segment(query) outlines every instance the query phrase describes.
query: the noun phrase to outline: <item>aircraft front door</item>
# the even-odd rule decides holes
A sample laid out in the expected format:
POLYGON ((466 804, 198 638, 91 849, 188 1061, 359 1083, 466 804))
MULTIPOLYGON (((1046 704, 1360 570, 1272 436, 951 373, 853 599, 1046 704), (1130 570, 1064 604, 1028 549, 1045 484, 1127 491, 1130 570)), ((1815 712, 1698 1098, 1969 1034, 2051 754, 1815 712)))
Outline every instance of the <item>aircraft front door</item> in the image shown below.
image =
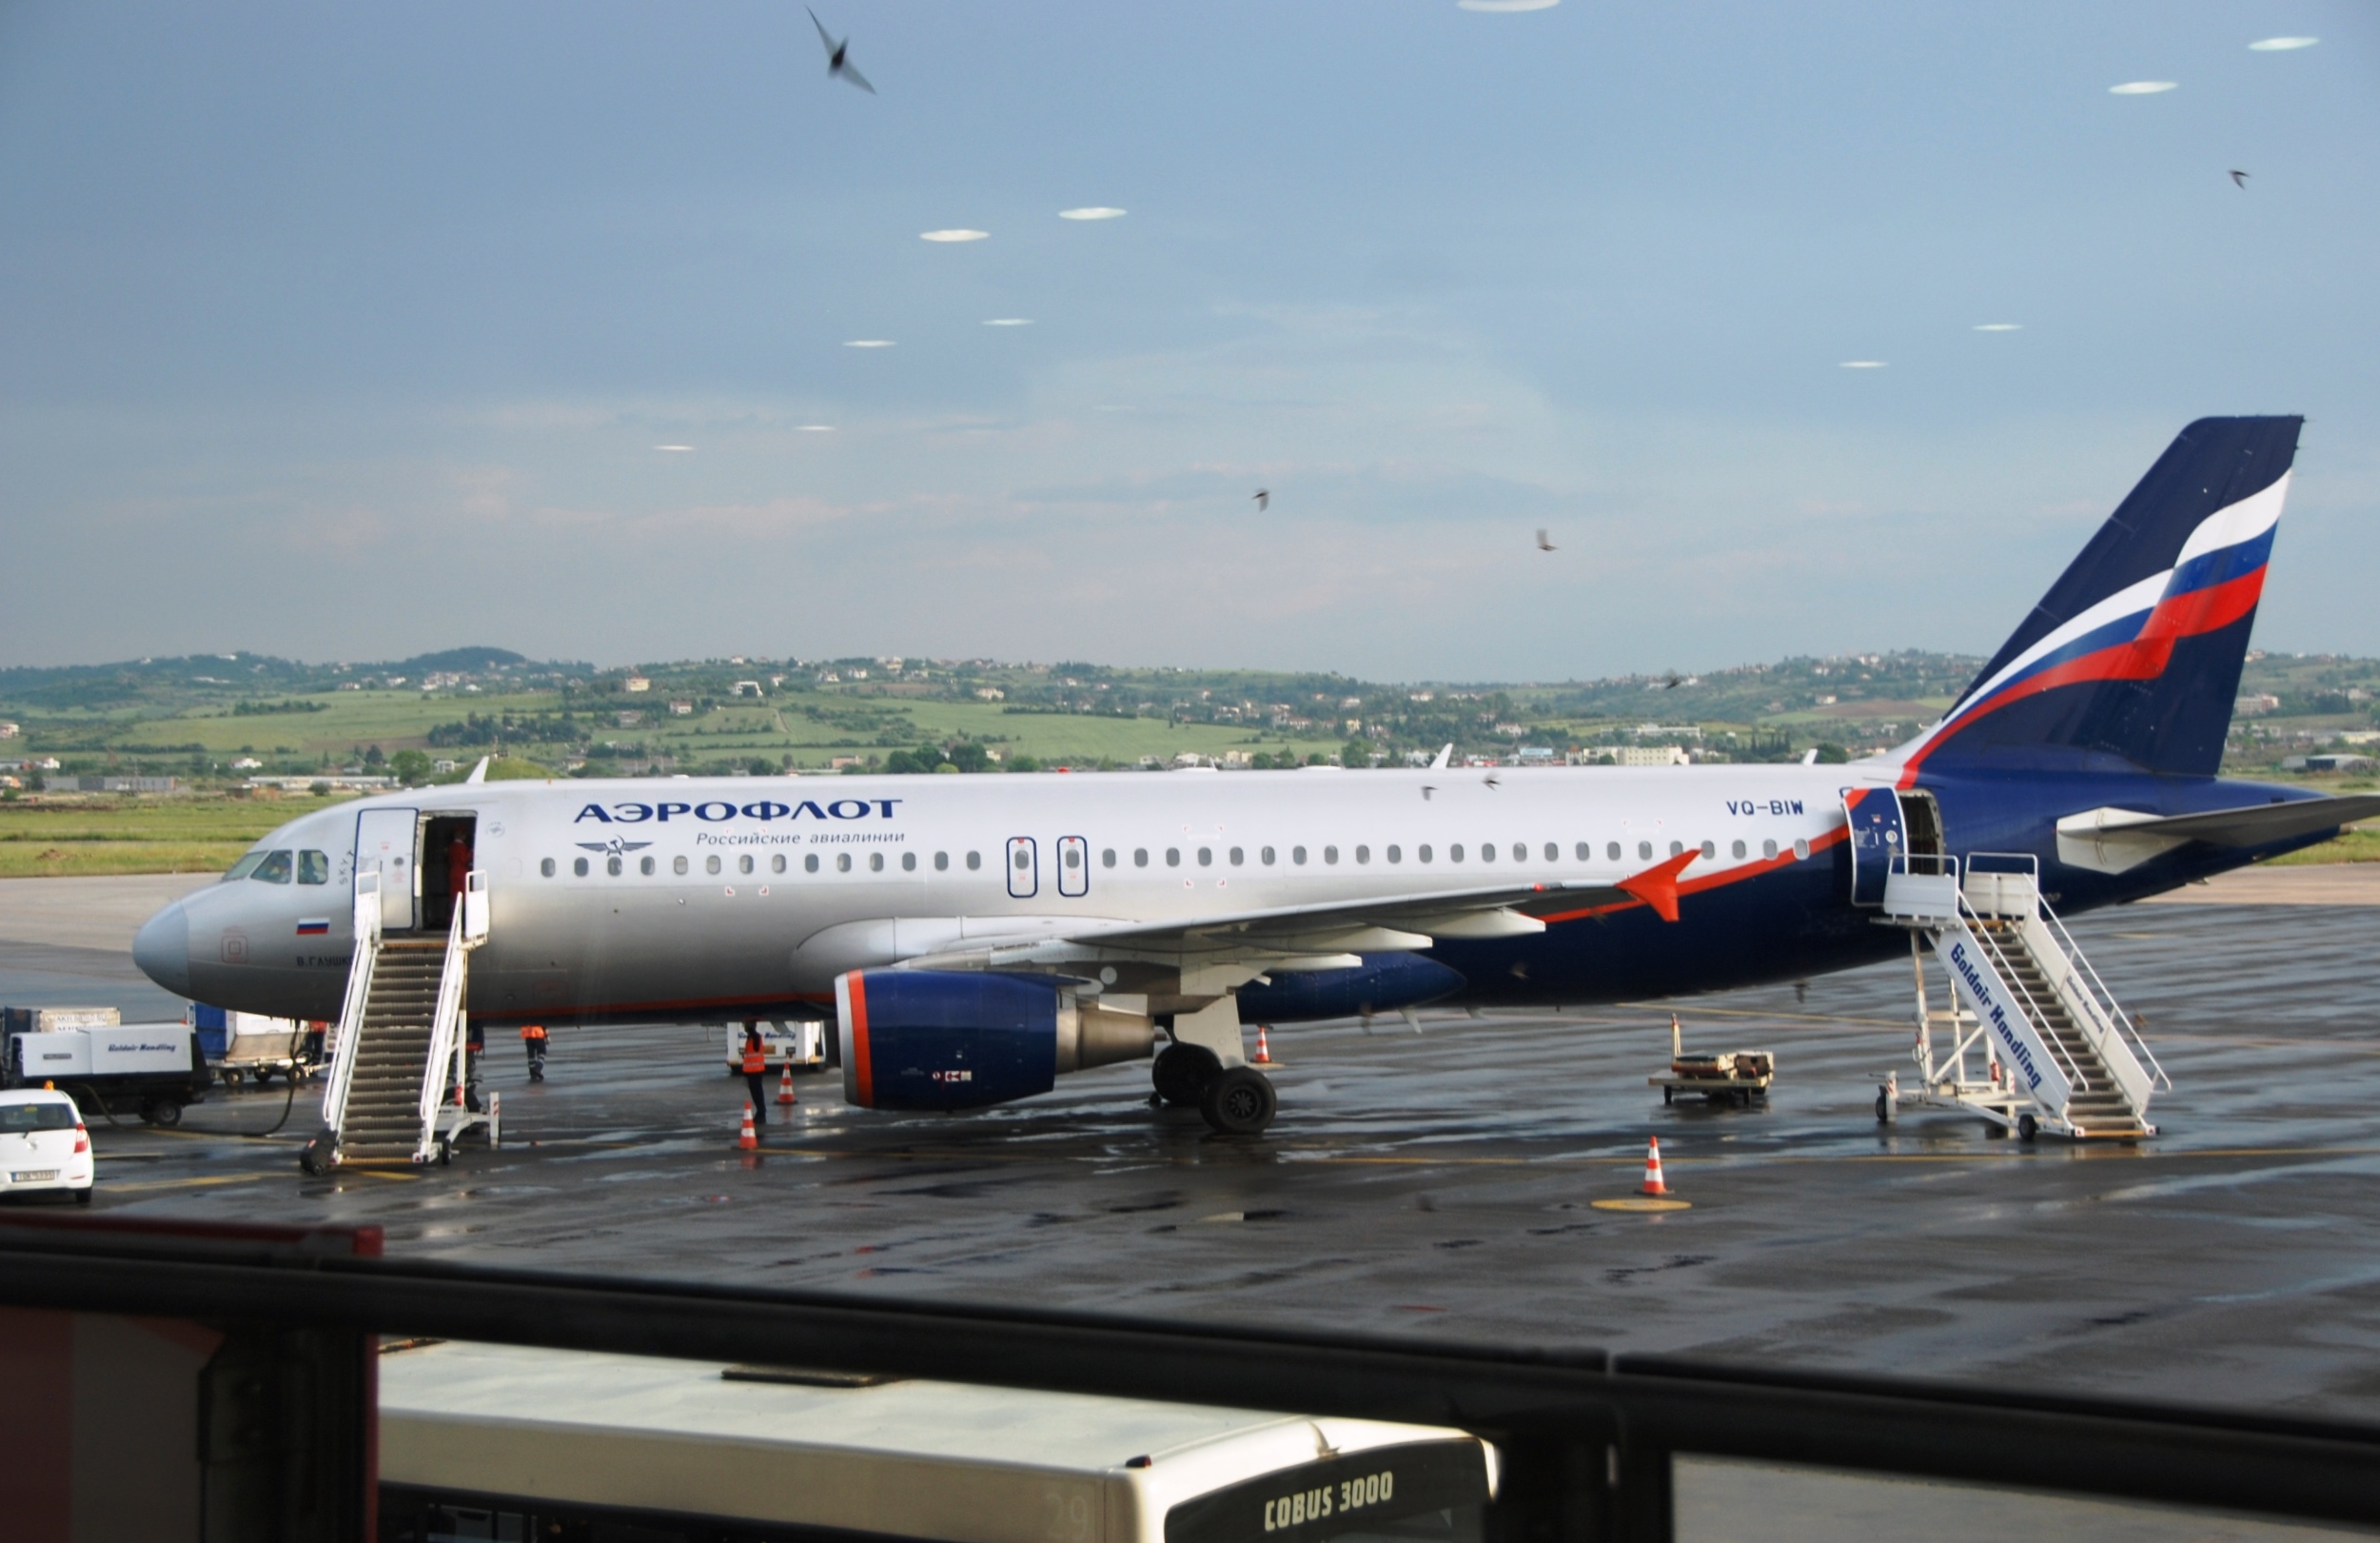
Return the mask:
POLYGON ((1901 807, 1895 792, 1890 788, 1868 787, 1843 790, 1843 803, 1847 818, 1852 867, 1852 902, 1859 906, 1879 906, 1883 901, 1886 884, 1894 861, 1904 853, 1906 837, 1901 807))
POLYGON ((1013 838, 1008 841, 1006 857, 1008 891, 1012 898, 1031 899, 1038 892, 1036 842, 1031 838, 1013 838))
POLYGON ((359 816, 355 872, 359 885, 366 873, 379 875, 382 928, 389 932, 411 931, 416 923, 416 834, 419 811, 412 809, 374 809, 364 810, 359 816))

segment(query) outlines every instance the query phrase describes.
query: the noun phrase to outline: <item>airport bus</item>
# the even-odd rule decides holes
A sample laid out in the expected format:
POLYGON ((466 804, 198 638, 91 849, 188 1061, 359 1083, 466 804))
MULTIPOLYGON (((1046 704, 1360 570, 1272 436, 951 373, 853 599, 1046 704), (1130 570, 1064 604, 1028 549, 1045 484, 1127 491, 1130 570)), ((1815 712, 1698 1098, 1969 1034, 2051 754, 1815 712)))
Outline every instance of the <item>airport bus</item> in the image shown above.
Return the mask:
POLYGON ((380 1538, 385 1543, 497 1539, 519 1543, 740 1543, 885 1537, 956 1543, 1478 1543, 1499 1469, 1493 1446, 1454 1429, 831 1373, 462 1342, 389 1345, 379 1358, 380 1538))

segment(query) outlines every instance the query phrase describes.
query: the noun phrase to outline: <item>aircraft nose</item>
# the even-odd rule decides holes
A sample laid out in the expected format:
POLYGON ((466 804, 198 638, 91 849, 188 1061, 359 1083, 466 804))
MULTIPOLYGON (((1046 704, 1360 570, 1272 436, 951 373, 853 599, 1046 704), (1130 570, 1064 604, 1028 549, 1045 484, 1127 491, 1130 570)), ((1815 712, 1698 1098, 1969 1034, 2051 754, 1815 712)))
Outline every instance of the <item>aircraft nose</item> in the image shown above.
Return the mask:
POLYGON ((189 920, 184 906, 178 901, 170 903, 142 925, 134 939, 132 951, 135 963, 149 979, 171 993, 183 997, 191 996, 188 951, 189 920))

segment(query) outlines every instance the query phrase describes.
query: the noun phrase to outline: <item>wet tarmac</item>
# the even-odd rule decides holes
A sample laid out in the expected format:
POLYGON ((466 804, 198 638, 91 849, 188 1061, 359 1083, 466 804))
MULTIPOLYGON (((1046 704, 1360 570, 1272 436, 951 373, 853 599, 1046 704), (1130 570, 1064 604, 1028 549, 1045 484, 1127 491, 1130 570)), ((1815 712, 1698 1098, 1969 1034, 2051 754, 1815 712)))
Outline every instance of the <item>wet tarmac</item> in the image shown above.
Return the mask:
MULTIPOLYGON (((2121 999, 2140 1011, 2176 1087, 2152 1112, 2165 1133, 2140 1147, 2028 1146, 1947 1113, 1876 1123, 1876 1076, 1910 1062, 1906 963, 1761 991, 1562 1014, 1424 1015, 1421 1034, 1393 1019, 1276 1030, 1281 1118, 1261 1139, 1214 1138, 1193 1114, 1149 1111, 1145 1067, 1117 1067, 1064 1080, 1055 1094, 967 1118, 887 1116, 846 1108, 832 1078, 801 1078, 797 1109, 772 1110, 759 1155, 731 1150, 743 1095, 716 1027, 557 1031, 548 1082, 531 1087, 517 1040, 491 1046, 486 1081, 503 1099, 504 1146, 423 1171, 301 1177, 295 1146, 313 1128, 312 1089, 219 1092, 175 1133, 101 1126, 100 1207, 154 1216, 380 1223, 394 1252, 525 1266, 1049 1304, 1161 1316, 1699 1354, 1760 1365, 1850 1368, 2380 1418, 2380 1017, 2372 988, 2380 910, 2351 905, 2148 905, 2078 920, 2074 930, 2121 999), (1645 1079, 1666 1063, 1670 1007, 1683 1014, 1689 1049, 1771 1048, 1780 1078, 1766 1108, 1666 1107, 1645 1079), (1648 1217, 1594 1209, 1637 1188, 1650 1134, 1688 1210, 1648 1217)), ((103 950, 0 943, 0 1000, 57 999, 52 979, 105 983, 103 950)))

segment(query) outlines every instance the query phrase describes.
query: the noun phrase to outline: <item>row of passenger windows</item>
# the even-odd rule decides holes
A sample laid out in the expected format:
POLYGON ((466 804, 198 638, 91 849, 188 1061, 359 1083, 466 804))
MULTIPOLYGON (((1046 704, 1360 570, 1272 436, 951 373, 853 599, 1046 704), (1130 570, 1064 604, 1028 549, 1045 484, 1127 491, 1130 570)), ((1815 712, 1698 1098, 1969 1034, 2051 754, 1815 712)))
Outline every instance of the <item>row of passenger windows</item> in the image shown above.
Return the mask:
MULTIPOLYGON (((1495 843, 1483 843, 1471 850, 1483 864, 1502 861, 1504 849, 1495 843)), ((1414 846, 1411 855, 1418 863, 1433 864, 1440 857, 1433 844, 1414 846)), ((1214 866, 1218 851, 1210 845, 1194 848, 1194 862, 1201 867, 1214 866)), ((747 853, 735 859, 737 874, 752 875, 760 870, 755 856, 747 853)), ((1402 864, 1407 856, 1404 846, 1391 843, 1379 852, 1388 864, 1402 864)), ((1248 849, 1234 845, 1222 851, 1228 866, 1245 866, 1248 849)), ((1443 855, 1447 863, 1464 863, 1468 853, 1462 842, 1446 845, 1443 855)), ((615 854, 601 861, 608 875, 625 874, 628 859, 615 854)), ((868 872, 886 872, 887 853, 876 851, 865 854, 868 872)), ((1259 846, 1255 855, 1260 865, 1276 866, 1280 855, 1274 846, 1259 846)), ((1371 864, 1375 849, 1359 843, 1350 849, 1354 864, 1371 864)), ((1342 861, 1342 848, 1327 844, 1319 850, 1322 863, 1334 866, 1342 861)), ((1166 867, 1180 867, 1185 860, 1182 848, 1169 846, 1161 854, 1166 867)), ((777 852, 766 860, 769 874, 788 872, 788 855, 777 852)), ((835 872, 854 872, 856 853, 834 854, 835 872)), ((1516 841, 1509 846, 1509 861, 1530 861, 1530 845, 1516 841)), ((1288 849, 1290 865, 1308 865, 1309 848, 1297 844, 1288 849)), ((1730 857, 1739 861, 1750 858, 1749 842, 1739 838, 1730 843, 1730 857)), ((1655 842, 1641 840, 1634 844, 1637 861, 1654 861, 1655 842)), ((918 868, 918 853, 905 850, 898 855, 900 871, 913 872, 918 868)), ((650 877, 658 872, 657 858, 646 856, 635 860, 638 873, 650 877)), ((1081 864, 1080 848, 1063 846, 1061 861, 1070 870, 1081 864)), ((1780 856, 1780 842, 1768 839, 1760 843, 1760 859, 1773 861, 1780 856)), ((703 872, 717 877, 725 870, 721 855, 706 856, 703 872)), ((1548 841, 1540 849, 1544 862, 1562 861, 1560 844, 1548 841)), ((1581 862, 1593 861, 1593 843, 1576 842, 1573 859, 1581 862)), ((821 853, 812 852, 803 855, 803 872, 821 872, 821 853)), ((682 855, 671 859, 671 873, 681 877, 690 873, 690 859, 682 855)), ((1605 844, 1605 861, 1625 861, 1623 842, 1611 841, 1605 844)), ((1012 860, 1020 872, 1032 867, 1032 853, 1020 847, 1012 860)), ((1142 869, 1151 865, 1149 848, 1134 848, 1131 864, 1142 869)), ((583 878, 591 873, 591 860, 581 856, 571 862, 574 875, 583 878)), ((952 864, 949 852, 935 852, 931 861, 934 871, 947 871, 952 864)), ((1703 861, 1717 860, 1718 843, 1704 840, 1697 849, 1703 861)), ((1111 870, 1120 864, 1117 849, 1102 849, 1101 865, 1111 870)), ((1668 841, 1665 854, 1673 859, 1687 852, 1685 842, 1668 841)), ((980 853, 964 853, 964 866, 971 871, 982 868, 980 853)), ((1791 844, 1796 860, 1809 857, 1808 841, 1799 839, 1791 844)), ((542 876, 556 877, 558 861, 549 857, 540 863, 542 876)), ((325 881, 301 876, 302 882, 325 881)))
POLYGON ((312 849, 297 850, 282 849, 246 853, 225 875, 225 881, 246 879, 270 883, 289 884, 294 877, 296 882, 307 885, 325 885, 330 880, 331 865, 328 853, 312 849))

